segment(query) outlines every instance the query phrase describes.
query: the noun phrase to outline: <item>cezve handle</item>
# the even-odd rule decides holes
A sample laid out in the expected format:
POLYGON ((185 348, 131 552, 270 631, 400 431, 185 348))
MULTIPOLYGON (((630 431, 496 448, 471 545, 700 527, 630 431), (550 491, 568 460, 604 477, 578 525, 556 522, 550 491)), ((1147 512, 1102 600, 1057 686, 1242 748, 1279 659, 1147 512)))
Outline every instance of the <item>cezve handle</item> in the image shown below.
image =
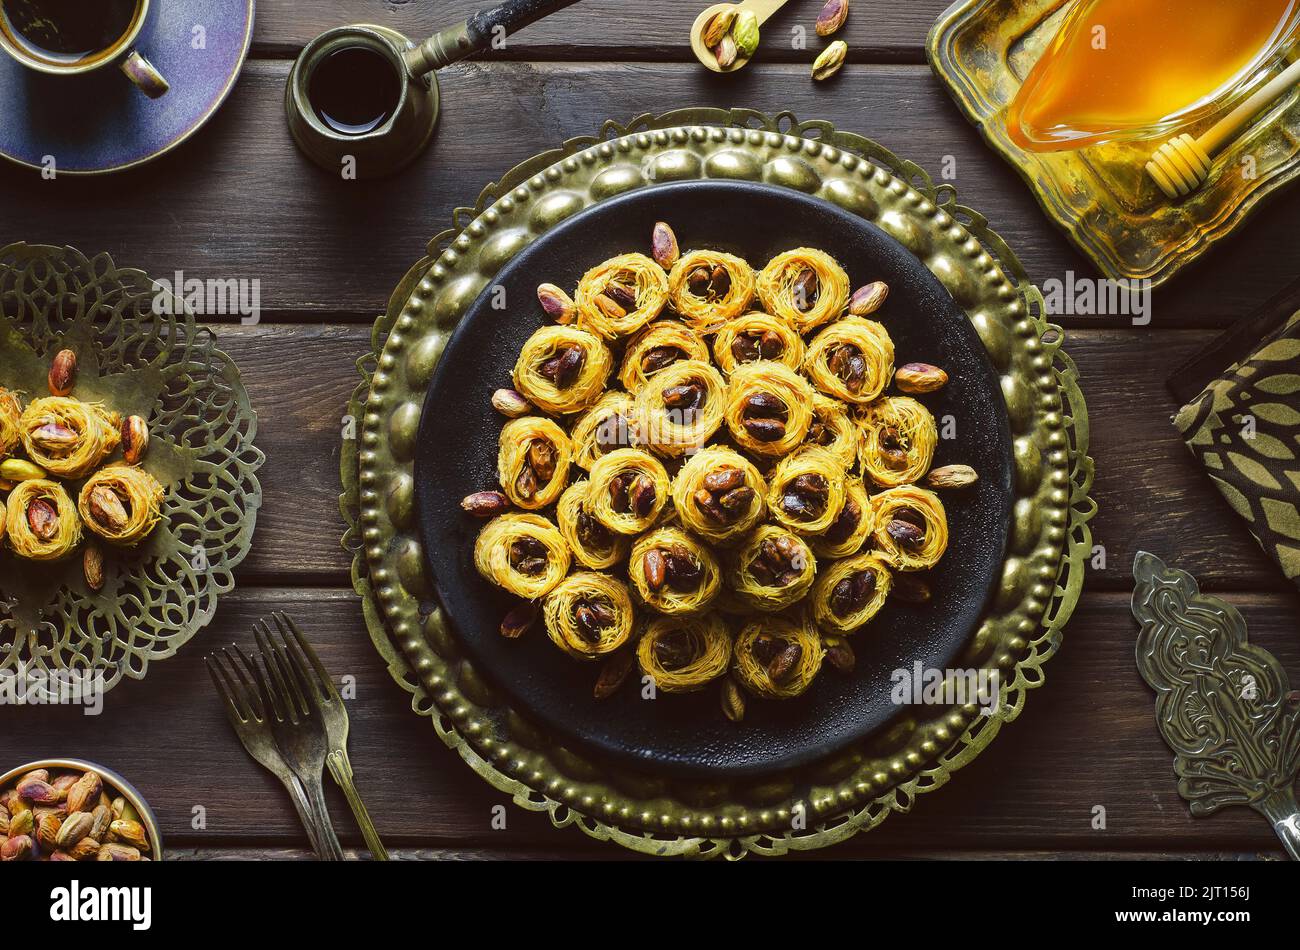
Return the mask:
POLYGON ((550 14, 571 4, 577 0, 507 0, 500 5, 473 15, 465 22, 439 32, 405 54, 406 62, 413 75, 421 75, 447 65, 488 47, 498 37, 511 34, 550 14))

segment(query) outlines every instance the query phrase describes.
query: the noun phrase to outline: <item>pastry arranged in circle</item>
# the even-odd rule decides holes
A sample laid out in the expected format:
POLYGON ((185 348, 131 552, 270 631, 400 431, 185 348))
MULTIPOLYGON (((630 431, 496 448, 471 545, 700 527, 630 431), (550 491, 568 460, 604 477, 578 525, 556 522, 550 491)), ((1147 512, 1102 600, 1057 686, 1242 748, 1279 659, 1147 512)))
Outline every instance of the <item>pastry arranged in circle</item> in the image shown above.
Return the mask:
POLYGON ((479 492, 464 501, 466 511, 489 519, 475 541, 474 561, 482 577, 521 600, 501 624, 504 636, 521 636, 540 618, 549 639, 568 656, 601 665, 594 693, 601 700, 617 690, 634 664, 663 693, 693 692, 720 681, 723 714, 735 722, 743 718, 744 696, 787 700, 807 692, 824 666, 851 676, 854 666, 849 637, 873 626, 892 592, 915 604, 919 573, 936 565, 948 546, 948 520, 929 475, 939 441, 934 417, 919 398, 942 387, 948 376, 940 367, 904 362, 896 371, 884 282, 873 281, 851 294, 848 275, 830 254, 802 246, 778 254, 759 271, 734 254, 707 248, 679 251, 675 234, 662 222, 656 225, 650 254, 623 253, 583 274, 572 299, 557 284, 541 284, 537 298, 553 321, 530 335, 517 359, 510 389, 498 390, 492 404, 508 419, 499 436, 498 490, 479 492))

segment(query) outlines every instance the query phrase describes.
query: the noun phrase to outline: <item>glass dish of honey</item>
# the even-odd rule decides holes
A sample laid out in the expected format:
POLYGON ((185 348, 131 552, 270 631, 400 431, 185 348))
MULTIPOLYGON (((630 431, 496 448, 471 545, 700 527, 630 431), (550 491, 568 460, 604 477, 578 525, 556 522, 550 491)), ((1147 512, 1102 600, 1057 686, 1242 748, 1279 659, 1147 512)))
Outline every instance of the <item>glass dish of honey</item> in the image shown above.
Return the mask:
POLYGON ((1288 52, 1300 32, 1300 0, 1074 0, 1059 29, 1011 101, 1006 118, 1007 134, 1017 146, 1035 152, 1075 149, 1108 141, 1165 137, 1229 105, 1249 92, 1261 77, 1261 67, 1288 52))

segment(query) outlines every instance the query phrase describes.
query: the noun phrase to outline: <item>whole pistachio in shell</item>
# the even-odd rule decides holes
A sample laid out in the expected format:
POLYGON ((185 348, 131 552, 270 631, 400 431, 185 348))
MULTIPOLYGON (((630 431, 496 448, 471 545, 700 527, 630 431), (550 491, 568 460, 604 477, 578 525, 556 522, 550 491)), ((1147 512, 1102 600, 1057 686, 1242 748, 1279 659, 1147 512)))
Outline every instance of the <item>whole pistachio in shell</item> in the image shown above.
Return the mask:
POLYGON ((815 60, 812 67, 812 78, 817 81, 824 81, 837 73, 843 65, 846 57, 848 48, 845 42, 837 40, 828 45, 815 60))

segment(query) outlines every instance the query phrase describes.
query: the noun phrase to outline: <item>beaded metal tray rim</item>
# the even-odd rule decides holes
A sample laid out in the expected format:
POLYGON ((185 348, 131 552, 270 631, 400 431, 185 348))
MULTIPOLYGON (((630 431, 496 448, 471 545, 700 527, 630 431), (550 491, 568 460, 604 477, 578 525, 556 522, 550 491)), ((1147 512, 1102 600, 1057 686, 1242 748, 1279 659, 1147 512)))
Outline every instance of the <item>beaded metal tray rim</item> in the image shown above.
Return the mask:
POLYGON ((827 846, 876 825, 892 811, 908 811, 916 795, 941 786, 1023 710, 1026 691, 1042 683, 1041 665, 1055 652, 1081 589, 1093 512, 1087 416, 1074 365, 1060 349, 1064 335, 1043 318, 1042 299, 1016 258, 980 215, 957 204, 955 191, 868 139, 785 113, 772 117, 748 110, 690 109, 603 126, 600 136, 575 138, 520 165, 482 192, 475 207, 456 209, 453 227, 432 239, 427 257, 408 272, 372 331, 372 351, 357 363, 364 377, 348 408, 359 425, 359 440, 345 440, 341 460, 346 548, 354 553, 353 579, 372 640, 419 714, 430 716, 440 737, 486 780, 529 810, 546 811, 556 826, 578 825, 588 835, 646 853, 700 857, 775 854, 827 846), (966 661, 1002 670, 1002 703, 994 715, 980 716, 973 705, 905 714, 865 749, 852 749, 796 776, 780 775, 743 787, 671 784, 652 775, 615 771, 550 741, 515 713, 458 654, 454 634, 431 597, 413 522, 408 431, 418 423, 424 390, 449 331, 496 270, 534 236, 588 202, 560 186, 580 180, 594 200, 659 181, 702 177, 745 177, 816 193, 875 221, 921 257, 939 243, 948 249, 926 262, 968 313, 998 368, 1013 424, 1019 491, 1011 547, 993 608, 971 642, 966 661), (530 226, 508 229, 523 217, 530 226))

